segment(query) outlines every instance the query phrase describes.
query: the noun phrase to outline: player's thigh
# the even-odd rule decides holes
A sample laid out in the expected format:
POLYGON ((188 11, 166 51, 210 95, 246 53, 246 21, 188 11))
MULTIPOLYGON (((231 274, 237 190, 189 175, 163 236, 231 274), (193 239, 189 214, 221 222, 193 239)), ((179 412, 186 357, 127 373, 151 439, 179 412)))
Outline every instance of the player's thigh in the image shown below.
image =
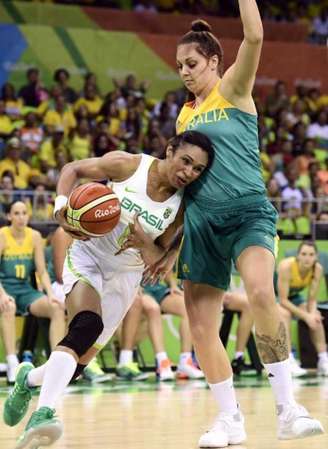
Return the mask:
POLYGON ((101 300, 103 324, 104 324, 104 329, 97 341, 95 346, 99 348, 103 347, 110 339, 131 307, 137 295, 142 277, 142 272, 122 272, 120 273, 113 273, 112 277, 104 283, 102 299, 101 300))
POLYGON ((66 306, 69 322, 76 315, 80 312, 87 310, 96 313, 101 316, 102 315, 101 298, 98 292, 89 284, 85 282, 80 280, 75 284, 73 288, 70 292, 66 297, 66 306))
POLYGON ((172 293, 174 294, 169 294, 164 297, 160 304, 160 309, 161 307, 162 312, 174 315, 180 316, 182 317, 186 315, 186 309, 184 301, 184 295, 182 294, 172 293))
POLYGON ((150 295, 148 294, 143 294, 141 299, 142 303, 143 310, 146 315, 153 314, 161 314, 161 310, 159 305, 157 301, 150 295))

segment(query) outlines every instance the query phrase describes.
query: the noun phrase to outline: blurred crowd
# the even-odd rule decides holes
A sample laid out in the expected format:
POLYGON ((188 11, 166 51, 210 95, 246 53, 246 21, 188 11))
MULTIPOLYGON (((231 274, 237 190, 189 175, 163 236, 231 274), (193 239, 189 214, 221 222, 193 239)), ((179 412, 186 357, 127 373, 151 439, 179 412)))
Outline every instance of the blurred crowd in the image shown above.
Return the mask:
MULTIPOLYGON (((168 12, 178 14, 199 14, 229 17, 239 16, 238 2, 229 0, 153 0, 82 0, 78 1, 66 0, 60 0, 56 3, 87 5, 127 9, 132 9, 136 11, 153 13, 164 12, 168 12)), ((310 40, 315 43, 326 44, 328 36, 328 0, 263 0, 258 2, 262 17, 268 20, 303 23, 308 27, 310 40)))
MULTIPOLYGON (((70 75, 64 67, 56 70, 53 76, 53 86, 44 87, 38 68, 31 68, 26 72, 27 79, 26 84, 17 89, 9 82, 0 87, 0 196, 2 205, 11 203, 13 199, 22 198, 28 205, 32 218, 37 221, 52 220, 53 195, 47 192, 54 191, 61 168, 67 162, 94 156, 101 156, 109 151, 120 150, 135 153, 143 152, 159 157, 163 157, 166 141, 175 134, 175 121, 186 96, 184 88, 167 92, 162 99, 154 100, 148 93, 148 82, 138 80, 132 73, 123 80, 113 79, 113 89, 109 92, 100 92, 95 73, 85 74, 83 89, 79 93, 70 84, 70 75)), ((316 88, 297 87, 293 96, 288 96, 284 81, 278 81, 266 99, 255 96, 259 117, 260 152, 264 179, 268 189, 268 193, 281 215, 280 226, 284 233, 309 234, 310 220, 328 221, 328 95, 324 95, 316 88)))

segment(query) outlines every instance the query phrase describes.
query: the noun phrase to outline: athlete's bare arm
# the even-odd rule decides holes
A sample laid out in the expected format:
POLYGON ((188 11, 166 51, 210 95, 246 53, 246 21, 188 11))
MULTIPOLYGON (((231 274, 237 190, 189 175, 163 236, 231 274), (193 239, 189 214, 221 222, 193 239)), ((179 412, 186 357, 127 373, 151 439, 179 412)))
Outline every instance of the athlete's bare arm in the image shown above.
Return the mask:
POLYGON ((38 273, 40 280, 42 286, 46 292, 49 299, 54 301, 54 296, 49 275, 46 268, 46 264, 44 254, 44 247, 41 235, 38 231, 33 230, 32 236, 34 248, 34 259, 37 273, 38 273))
POLYGON ((53 236, 51 240, 51 244, 53 252, 53 262, 56 279, 57 282, 61 284, 63 283, 62 275, 65 257, 66 257, 66 250, 71 244, 73 240, 71 236, 66 233, 62 227, 58 227, 53 236))
MULTIPOLYGON (((0 285, 0 313, 7 311, 11 300, 10 299, 10 298, 2 286, 1 282, 0 285)), ((5 239, 3 235, 3 234, 0 233, 0 258, 2 254, 2 253, 5 248, 5 239)))
POLYGON ((235 63, 225 72, 220 87, 220 93, 230 102, 241 109, 251 113, 256 113, 255 106, 251 96, 260 59, 263 40, 263 27, 259 11, 255 0, 239 0, 239 6, 241 18, 243 26, 244 35, 244 39, 239 49, 235 63))
POLYGON ((114 151, 99 158, 91 158, 66 164, 62 170, 57 185, 57 194, 68 196, 71 192, 78 179, 83 178, 87 178, 100 181, 100 180, 109 179, 120 182, 130 177, 136 170, 140 162, 141 156, 137 155, 134 155, 120 151, 114 151))
POLYGON ((313 313, 317 312, 317 297, 319 289, 320 283, 321 278, 323 273, 323 269, 321 265, 317 262, 315 266, 313 278, 309 288, 307 302, 307 308, 308 312, 313 313))

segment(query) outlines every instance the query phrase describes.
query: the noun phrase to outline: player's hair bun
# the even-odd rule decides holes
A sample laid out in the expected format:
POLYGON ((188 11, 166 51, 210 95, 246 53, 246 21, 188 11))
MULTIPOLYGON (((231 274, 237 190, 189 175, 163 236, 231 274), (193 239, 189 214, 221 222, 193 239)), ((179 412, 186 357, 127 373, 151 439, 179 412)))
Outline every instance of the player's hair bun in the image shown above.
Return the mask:
POLYGON ((191 23, 191 31, 197 32, 201 32, 205 31, 207 32, 211 32, 212 28, 211 27, 206 21, 202 20, 198 19, 200 20, 196 20, 191 23))

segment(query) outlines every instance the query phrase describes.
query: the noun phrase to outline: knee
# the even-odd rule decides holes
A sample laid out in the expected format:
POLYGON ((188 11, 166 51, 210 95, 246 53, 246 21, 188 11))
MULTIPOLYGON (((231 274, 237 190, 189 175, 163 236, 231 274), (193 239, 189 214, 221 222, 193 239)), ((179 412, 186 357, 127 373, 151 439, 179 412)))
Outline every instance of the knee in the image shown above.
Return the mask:
POLYGON ((1 315, 3 319, 12 319, 15 317, 16 313, 16 306, 14 302, 15 301, 10 301, 8 304, 6 309, 1 315))
POLYGON ((147 305, 144 309, 145 314, 150 318, 151 318, 162 315, 161 314, 161 310, 159 305, 154 301, 153 303, 147 305))
POLYGON ((60 305, 59 303, 54 302, 50 304, 50 319, 63 319, 64 321, 65 314, 64 310, 60 305))
POLYGON ((103 332, 104 326, 101 316, 94 312, 90 311, 83 311, 76 314, 69 325, 68 333, 58 345, 67 347, 71 349, 80 357, 85 354, 90 347, 96 342, 98 338, 103 332))
POLYGON ((250 300, 252 307, 259 308, 263 309, 270 308, 275 304, 275 297, 274 293, 273 286, 259 285, 254 285, 248 293, 249 300, 250 300))

